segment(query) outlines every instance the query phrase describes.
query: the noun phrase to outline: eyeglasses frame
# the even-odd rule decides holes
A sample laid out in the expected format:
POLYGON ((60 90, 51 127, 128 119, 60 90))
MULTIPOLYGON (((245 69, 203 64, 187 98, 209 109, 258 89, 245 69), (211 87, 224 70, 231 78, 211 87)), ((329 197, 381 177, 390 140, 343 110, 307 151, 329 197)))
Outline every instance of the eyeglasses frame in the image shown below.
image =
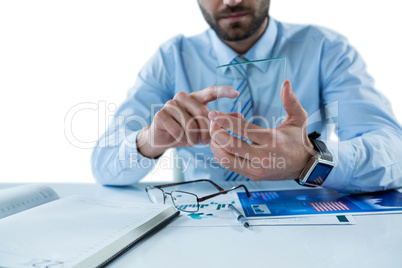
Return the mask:
POLYGON ((153 186, 148 185, 145 189, 149 198, 148 189, 152 187, 161 190, 164 196, 163 200, 163 204, 164 204, 166 203, 166 199, 168 195, 170 196, 175 207, 177 209, 184 212, 197 212, 199 209, 199 203, 222 194, 226 194, 230 191, 240 188, 244 188, 248 198, 252 197, 251 196, 246 186, 242 184, 225 190, 221 187, 212 181, 210 180, 205 179, 201 179, 199 180, 187 181, 183 182, 166 184, 161 185, 153 186), (196 194, 184 191, 179 190, 168 192, 166 192, 161 188, 165 188, 192 183, 196 183, 198 182, 208 182, 212 184, 215 188, 219 190, 219 192, 205 196, 201 198, 199 198, 196 194), (172 196, 172 192, 180 192, 193 195, 196 196, 197 200, 197 210, 195 211, 188 211, 179 209, 176 205, 174 201, 172 196))

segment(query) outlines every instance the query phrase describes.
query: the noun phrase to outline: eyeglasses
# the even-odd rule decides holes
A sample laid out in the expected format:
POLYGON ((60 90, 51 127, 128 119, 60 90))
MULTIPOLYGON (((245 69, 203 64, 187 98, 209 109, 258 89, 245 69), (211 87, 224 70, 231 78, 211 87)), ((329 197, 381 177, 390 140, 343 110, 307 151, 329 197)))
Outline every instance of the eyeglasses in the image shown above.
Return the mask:
POLYGON ((210 180, 203 179, 201 180, 197 180, 177 183, 167 184, 155 186, 147 186, 145 190, 147 192, 149 200, 153 203, 158 204, 165 204, 169 195, 171 198, 172 202, 176 209, 185 212, 197 212, 199 209, 199 203, 222 194, 226 194, 230 191, 240 188, 244 188, 247 195, 250 199, 250 194, 247 188, 243 185, 239 185, 225 190, 212 181, 210 180), (219 192, 212 194, 199 198, 196 194, 184 191, 176 190, 170 192, 166 192, 161 188, 164 188, 187 184, 193 183, 197 183, 199 182, 207 182, 212 184, 219 192))

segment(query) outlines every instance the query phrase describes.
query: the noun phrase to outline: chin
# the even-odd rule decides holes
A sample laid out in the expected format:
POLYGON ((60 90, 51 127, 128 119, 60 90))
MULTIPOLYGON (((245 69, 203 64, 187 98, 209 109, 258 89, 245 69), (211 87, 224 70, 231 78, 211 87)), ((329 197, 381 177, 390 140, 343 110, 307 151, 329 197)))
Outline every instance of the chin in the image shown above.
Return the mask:
POLYGON ((220 31, 223 39, 227 41, 239 41, 247 38, 247 27, 242 27, 238 25, 234 25, 236 26, 229 26, 221 29, 220 31))

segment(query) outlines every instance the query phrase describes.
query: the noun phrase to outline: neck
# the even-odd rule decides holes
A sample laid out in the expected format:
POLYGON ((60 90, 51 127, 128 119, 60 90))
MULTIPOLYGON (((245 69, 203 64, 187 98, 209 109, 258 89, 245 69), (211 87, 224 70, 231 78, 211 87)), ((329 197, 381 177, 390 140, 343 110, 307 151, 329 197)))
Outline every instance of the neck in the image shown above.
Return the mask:
POLYGON ((268 25, 269 21, 269 17, 267 17, 264 21, 264 22, 254 35, 253 35, 246 39, 238 41, 226 41, 221 39, 224 43, 237 53, 240 54, 245 54, 260 38, 264 33, 268 25))

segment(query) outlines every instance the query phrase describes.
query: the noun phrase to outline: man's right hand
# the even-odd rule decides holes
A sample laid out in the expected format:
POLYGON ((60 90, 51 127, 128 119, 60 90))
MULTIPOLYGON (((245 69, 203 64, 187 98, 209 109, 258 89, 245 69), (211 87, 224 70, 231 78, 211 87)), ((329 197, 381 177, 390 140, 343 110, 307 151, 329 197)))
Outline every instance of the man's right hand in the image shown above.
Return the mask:
POLYGON ((217 100, 217 94, 219 97, 234 98, 238 97, 239 92, 228 86, 219 87, 219 91, 218 95, 215 86, 211 86, 202 90, 193 92, 189 94, 182 92, 177 93, 172 100, 168 101, 161 110, 156 113, 150 126, 143 128, 137 136, 137 147, 139 152, 143 155, 149 158, 157 158, 169 148, 184 147, 191 147, 199 143, 206 144, 210 143, 210 137, 209 130, 210 122, 208 116, 209 110, 206 105, 211 101, 217 100))

